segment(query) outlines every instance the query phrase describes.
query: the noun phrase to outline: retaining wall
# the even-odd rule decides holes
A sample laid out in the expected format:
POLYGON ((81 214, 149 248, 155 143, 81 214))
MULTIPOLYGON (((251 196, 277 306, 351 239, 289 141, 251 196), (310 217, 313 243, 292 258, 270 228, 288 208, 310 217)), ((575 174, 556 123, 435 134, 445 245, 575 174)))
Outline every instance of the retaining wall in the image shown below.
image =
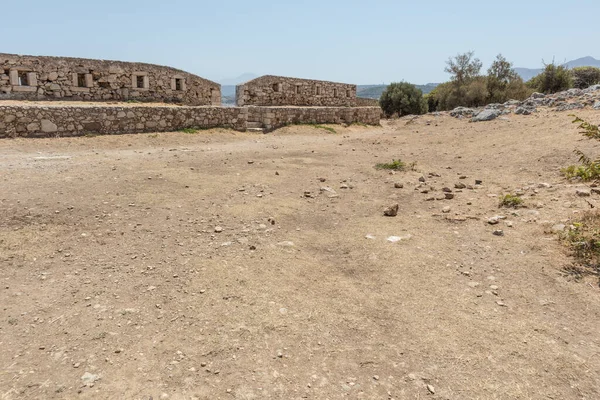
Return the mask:
POLYGON ((75 136, 87 134, 116 134, 172 131, 188 128, 202 128, 225 127, 243 131, 247 122, 260 123, 267 131, 290 124, 317 123, 362 123, 372 125, 380 124, 380 109, 373 107, 229 107, 204 107, 134 106, 111 106, 107 105, 73 106, 44 106, 34 105, 0 106, 0 138, 17 137, 75 136))

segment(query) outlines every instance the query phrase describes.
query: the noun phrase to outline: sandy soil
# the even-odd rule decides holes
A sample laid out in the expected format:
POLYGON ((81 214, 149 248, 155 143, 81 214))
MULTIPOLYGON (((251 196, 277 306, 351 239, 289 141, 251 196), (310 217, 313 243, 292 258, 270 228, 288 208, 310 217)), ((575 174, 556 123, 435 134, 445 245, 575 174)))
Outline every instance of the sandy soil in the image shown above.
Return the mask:
MULTIPOLYGON (((446 116, 390 121, 377 128, 335 126, 336 134, 307 126, 290 127, 263 135, 214 130, 191 135, 174 133, 0 141, 0 399, 587 399, 600 399, 600 289, 592 277, 577 281, 562 272, 572 262, 550 227, 600 203, 599 196, 579 198, 574 191, 583 185, 564 181, 558 169, 577 160, 572 151, 577 147, 600 155, 600 146, 579 136, 567 113, 545 112, 476 124, 446 116), (498 209, 498 196, 522 189, 527 209, 498 209), (416 163, 416 170, 391 174, 373 167, 394 158, 416 163), (398 202, 400 210, 396 218, 383 217, 384 208, 398 202), (443 187, 452 188, 454 200, 426 200, 443 196, 443 187), (497 214, 508 218, 493 226, 486 221, 497 214), (453 189, 459 181, 475 189, 453 189), (392 235, 403 239, 394 244, 386 239, 392 235)), ((580 116, 598 122, 600 112, 580 111, 580 116)))

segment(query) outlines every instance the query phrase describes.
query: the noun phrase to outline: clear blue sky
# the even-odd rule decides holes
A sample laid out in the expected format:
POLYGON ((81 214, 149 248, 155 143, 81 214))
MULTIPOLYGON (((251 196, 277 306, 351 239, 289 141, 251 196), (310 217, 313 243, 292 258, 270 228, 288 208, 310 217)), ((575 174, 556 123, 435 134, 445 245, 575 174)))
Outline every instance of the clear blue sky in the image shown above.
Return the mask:
POLYGON ((501 53, 517 66, 535 68, 554 57, 561 62, 589 55, 600 58, 598 17, 600 13, 600 0, 523 0, 485 1, 319 0, 274 1, 258 0, 203 1, 199 0, 27 0, 2 1, 0 32, 0 52, 39 55, 56 55, 146 62, 174 66, 213 80, 235 77, 245 72, 282 75, 366 84, 405 80, 414 83, 441 82, 449 77, 443 72, 445 60, 456 53, 473 50, 487 67, 497 53, 501 53))

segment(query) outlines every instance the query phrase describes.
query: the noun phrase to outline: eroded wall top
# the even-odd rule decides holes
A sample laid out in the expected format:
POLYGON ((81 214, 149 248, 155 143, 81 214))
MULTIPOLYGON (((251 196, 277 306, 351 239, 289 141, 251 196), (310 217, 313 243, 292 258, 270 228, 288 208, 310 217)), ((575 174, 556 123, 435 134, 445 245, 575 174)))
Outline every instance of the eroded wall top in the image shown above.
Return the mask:
POLYGON ((247 82, 236 87, 236 104, 241 107, 250 105, 261 106, 346 106, 351 107, 356 105, 356 85, 332 82, 266 75, 247 82))
POLYGON ((71 100, 94 101, 129 100, 160 102, 171 102, 189 105, 221 105, 220 85, 211 81, 183 71, 168 67, 150 64, 62 57, 28 56, 0 53, 0 99, 51 100, 71 100))

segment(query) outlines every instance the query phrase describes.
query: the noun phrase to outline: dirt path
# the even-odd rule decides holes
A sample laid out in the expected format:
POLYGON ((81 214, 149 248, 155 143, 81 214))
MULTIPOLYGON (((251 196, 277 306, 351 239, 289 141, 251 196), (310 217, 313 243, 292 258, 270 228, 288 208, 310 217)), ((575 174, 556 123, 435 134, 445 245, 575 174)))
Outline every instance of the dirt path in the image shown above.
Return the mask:
MULTIPOLYGON (((600 291, 595 280, 574 281, 560 272, 570 261, 550 228, 599 203, 600 197, 576 197, 576 185, 563 181, 558 169, 576 161, 573 148, 600 150, 600 146, 581 138, 567 113, 544 113, 474 124, 444 116, 385 122, 382 128, 336 127, 336 135, 310 127, 289 127, 264 136, 213 130, 193 135, 170 133, 79 138, 0 141, 0 349, 0 399, 338 399, 600 399, 600 291), (523 189, 527 208, 516 210, 498 209, 498 196, 523 189), (416 170, 392 174, 372 168, 395 158, 416 163, 416 170), (398 217, 383 217, 384 207, 399 203, 398 217), (427 200, 444 196, 444 186, 453 190, 454 200, 427 200), (505 216, 498 225, 488 225, 488 217, 505 216), (475 189, 453 189, 458 182, 475 189), (394 244, 386 239, 392 235, 403 239, 394 244)), ((598 120, 599 112, 581 111, 581 117, 598 120)))

